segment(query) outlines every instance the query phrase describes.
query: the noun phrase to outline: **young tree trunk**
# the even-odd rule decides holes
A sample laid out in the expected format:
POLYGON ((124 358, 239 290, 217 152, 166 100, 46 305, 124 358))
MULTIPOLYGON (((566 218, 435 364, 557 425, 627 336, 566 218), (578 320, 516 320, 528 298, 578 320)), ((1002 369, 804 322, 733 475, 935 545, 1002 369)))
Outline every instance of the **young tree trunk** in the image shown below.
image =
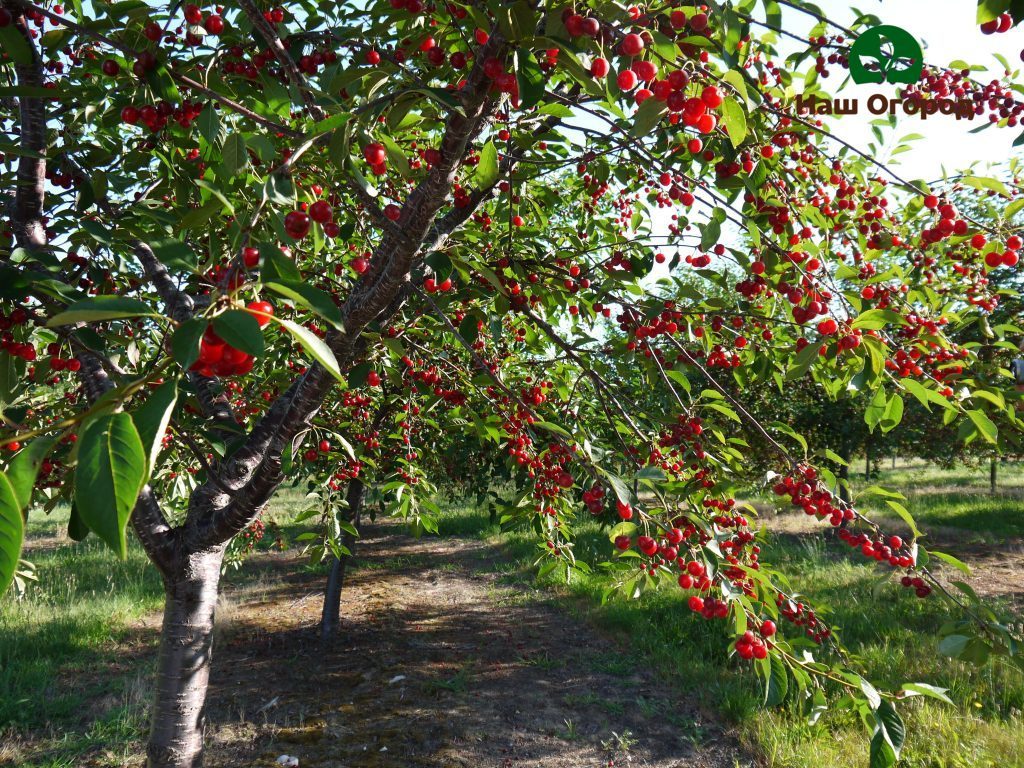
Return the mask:
MULTIPOLYGON (((347 563, 350 557, 345 556, 341 558, 333 557, 325 592, 322 612, 321 629, 321 640, 326 641, 332 639, 335 635, 339 624, 341 597, 347 563)), ((347 493, 348 509, 348 520, 355 526, 359 526, 361 509, 364 493, 364 483, 356 477, 349 482, 347 493)), ((355 537, 346 532, 342 542, 349 552, 353 551, 355 544, 355 537)))
POLYGON ((202 765, 205 706, 211 661, 214 619, 224 547, 219 547, 185 557, 182 566, 165 578, 165 605, 157 672, 157 689, 147 753, 149 768, 197 768, 202 765))
POLYGON ((993 457, 990 463, 990 471, 989 475, 990 487, 990 493, 995 494, 997 489, 997 459, 993 457))

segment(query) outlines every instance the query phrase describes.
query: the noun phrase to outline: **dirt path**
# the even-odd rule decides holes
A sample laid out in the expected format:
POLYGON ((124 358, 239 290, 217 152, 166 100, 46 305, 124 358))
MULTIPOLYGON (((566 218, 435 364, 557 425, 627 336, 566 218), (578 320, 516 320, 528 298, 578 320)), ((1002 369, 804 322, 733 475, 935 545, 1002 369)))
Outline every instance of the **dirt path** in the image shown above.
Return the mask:
POLYGON ((359 551, 364 563, 345 584, 341 637, 327 650, 316 642, 315 626, 319 618, 321 576, 297 575, 282 557, 278 574, 222 612, 226 623, 215 658, 210 705, 209 766, 271 765, 282 753, 299 757, 301 768, 414 768, 596 768, 610 765, 643 768, 730 768, 751 765, 728 736, 694 705, 663 691, 652 675, 633 669, 628 651, 551 603, 547 594, 507 585, 495 572, 497 552, 486 544, 462 539, 410 539, 395 525, 370 530, 359 551))

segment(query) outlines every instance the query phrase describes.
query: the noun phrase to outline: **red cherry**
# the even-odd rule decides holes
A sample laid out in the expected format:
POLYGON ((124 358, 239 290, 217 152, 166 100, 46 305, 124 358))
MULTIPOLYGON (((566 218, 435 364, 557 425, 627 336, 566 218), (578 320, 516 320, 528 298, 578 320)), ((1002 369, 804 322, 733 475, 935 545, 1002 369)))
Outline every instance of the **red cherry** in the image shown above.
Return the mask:
POLYGON ((388 204, 384 209, 385 216, 392 221, 396 221, 400 218, 401 212, 401 208, 394 204, 388 204))
POLYGON ((775 635, 777 629, 775 623, 770 620, 765 620, 761 626, 761 634, 765 637, 770 637, 775 635))
POLYGON ((254 268, 258 266, 260 257, 258 248, 252 247, 250 246, 243 249, 242 254, 244 265, 248 268, 254 268))
POLYGON ((628 91, 635 87, 638 81, 638 77, 634 71, 630 69, 619 72, 616 80, 618 87, 623 91, 628 91))
POLYGON ((104 74, 111 77, 116 76, 120 71, 120 65, 112 59, 107 59, 103 61, 101 68, 104 74))
POLYGON ((315 221, 321 224, 329 222, 333 217, 333 209, 326 201, 320 200, 313 203, 310 207, 308 212, 310 217, 315 221))
POLYGON ((638 56, 644 49, 644 40, 640 35, 633 33, 629 33, 622 39, 621 48, 623 54, 630 57, 638 56))
POLYGON ((610 69, 609 63, 606 59, 598 57, 594 59, 591 65, 590 71, 592 75, 597 78, 604 78, 608 73, 610 69))
POLYGON ((137 124, 140 118, 140 114, 138 109, 132 106, 127 106, 122 109, 120 114, 122 122, 129 125, 133 125, 137 124))
POLYGON ((319 451, 322 453, 326 453, 330 452, 331 448, 330 442, 325 439, 319 442, 319 451))
POLYGON ((254 316, 261 327, 270 322, 270 316, 273 316, 274 312, 273 306, 268 301, 258 301, 247 304, 247 308, 254 316))
POLYGON ((367 376, 366 380, 368 385, 374 387, 379 386, 381 382, 381 378, 379 374, 375 371, 370 371, 367 376))
POLYGON ((358 257, 352 260, 351 265, 352 269, 358 274, 364 274, 369 268, 369 264, 368 260, 362 257, 358 257))
POLYGON ((310 227, 310 218, 306 213, 299 211, 292 211, 285 216, 284 223, 285 230, 294 239, 300 239, 308 234, 310 227))
POLYGON ((205 30, 212 35, 219 35, 224 31, 225 25, 223 18, 218 15, 212 15, 207 18, 204 24, 205 30))
POLYGON ((387 157, 384 145, 380 143, 371 143, 364 147, 363 152, 364 158, 372 165, 384 165, 387 157))
POLYGON ((201 10, 196 4, 187 4, 184 8, 184 17, 189 24, 196 25, 201 24, 203 19, 201 10))
POLYGON ((720 90, 714 86, 709 86, 704 88, 701 95, 701 99, 707 107, 713 109, 718 107, 722 104, 724 99, 720 90))

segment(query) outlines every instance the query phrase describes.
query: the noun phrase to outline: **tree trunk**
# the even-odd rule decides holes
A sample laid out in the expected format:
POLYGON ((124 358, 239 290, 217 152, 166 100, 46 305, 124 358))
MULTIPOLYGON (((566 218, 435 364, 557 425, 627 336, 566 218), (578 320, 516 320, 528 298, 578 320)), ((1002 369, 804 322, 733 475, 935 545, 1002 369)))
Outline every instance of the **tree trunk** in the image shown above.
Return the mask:
POLYGON ((993 457, 990 463, 990 471, 989 475, 990 487, 990 493, 995 494, 997 489, 997 459, 993 457))
POLYGON ((864 477, 865 481, 870 482, 871 478, 871 463, 870 444, 866 442, 865 445, 865 458, 864 477))
POLYGON ((215 606, 217 601, 221 566, 224 550, 223 546, 186 557, 182 566, 165 578, 165 605, 157 672, 156 696, 147 751, 149 768, 197 768, 202 765, 206 699, 211 661, 215 606))
MULTIPOLYGON (((335 635, 339 624, 341 597, 347 563, 350 557, 345 556, 341 558, 333 557, 325 592, 322 612, 321 629, 321 640, 326 641, 332 639, 335 635)), ((364 483, 357 478, 350 481, 347 492, 348 510, 348 520, 355 526, 359 525, 361 508, 364 492, 364 483)), ((355 545, 355 537, 345 532, 343 539, 344 546, 352 553, 355 545)))

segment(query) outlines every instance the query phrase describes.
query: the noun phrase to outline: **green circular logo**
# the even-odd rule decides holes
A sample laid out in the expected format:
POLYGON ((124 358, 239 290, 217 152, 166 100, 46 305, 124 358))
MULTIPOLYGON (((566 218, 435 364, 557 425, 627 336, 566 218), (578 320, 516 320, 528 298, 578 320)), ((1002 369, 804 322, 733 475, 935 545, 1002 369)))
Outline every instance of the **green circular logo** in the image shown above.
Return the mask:
POLYGON ((891 25, 881 25, 869 29, 859 36, 850 50, 849 63, 851 78, 858 84, 887 82, 912 84, 919 80, 924 67, 923 52, 921 46, 911 34, 902 28, 891 25))

